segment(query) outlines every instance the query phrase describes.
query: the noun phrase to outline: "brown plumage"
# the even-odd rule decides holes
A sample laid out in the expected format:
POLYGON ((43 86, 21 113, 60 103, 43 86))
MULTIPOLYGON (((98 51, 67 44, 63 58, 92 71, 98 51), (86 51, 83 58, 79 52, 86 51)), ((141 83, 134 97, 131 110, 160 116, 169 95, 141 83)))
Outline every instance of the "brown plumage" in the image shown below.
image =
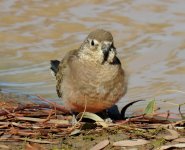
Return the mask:
POLYGON ((114 105, 126 92, 127 84, 125 75, 125 71, 122 69, 121 64, 119 60, 116 55, 116 50, 114 46, 112 34, 109 32, 101 29, 91 32, 80 47, 79 49, 73 50, 67 53, 65 57, 61 61, 53 60, 51 62, 52 67, 50 68, 54 71, 56 78, 57 82, 56 89, 59 97, 61 97, 64 102, 65 106, 71 111, 78 112, 83 112, 86 105, 86 111, 91 112, 99 112, 108 108, 114 105))

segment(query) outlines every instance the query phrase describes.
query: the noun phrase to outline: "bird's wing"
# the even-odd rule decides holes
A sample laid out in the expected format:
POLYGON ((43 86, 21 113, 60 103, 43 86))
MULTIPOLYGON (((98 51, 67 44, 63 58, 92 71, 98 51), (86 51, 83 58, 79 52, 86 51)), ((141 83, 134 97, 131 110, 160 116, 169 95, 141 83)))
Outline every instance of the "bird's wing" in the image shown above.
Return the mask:
POLYGON ((56 74, 58 71, 58 67, 60 63, 60 61, 56 60, 50 60, 50 63, 51 67, 50 68, 53 76, 56 76, 56 74))
POLYGON ((58 97, 62 97, 61 85, 62 83, 63 77, 65 73, 65 70, 68 66, 70 59, 72 62, 72 58, 75 56, 77 56, 77 54, 78 50, 72 50, 71 52, 70 50, 60 62, 58 68, 58 70, 56 74, 56 81, 57 79, 56 89, 58 96, 58 97))

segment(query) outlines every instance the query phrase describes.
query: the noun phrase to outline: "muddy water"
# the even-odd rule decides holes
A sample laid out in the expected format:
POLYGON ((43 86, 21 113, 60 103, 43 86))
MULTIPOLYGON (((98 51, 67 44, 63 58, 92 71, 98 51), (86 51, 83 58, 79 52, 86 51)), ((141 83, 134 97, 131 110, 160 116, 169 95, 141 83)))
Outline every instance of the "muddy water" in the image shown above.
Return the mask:
POLYGON ((171 102, 178 103, 183 103, 185 96, 184 94, 169 90, 176 90, 185 91, 185 36, 185 0, 164 0, 162 1, 158 0, 154 1, 150 0, 129 1, 123 0, 101 0, 103 1, 93 0, 84 2, 81 0, 72 1, 48 0, 0 0, 0 88, 6 92, 13 92, 23 94, 34 94, 42 95, 49 98, 56 98, 55 87, 55 80, 50 76, 49 65, 49 59, 61 59, 67 51, 78 47, 88 33, 94 29, 99 28, 103 28, 112 32, 118 52, 118 54, 122 62, 126 67, 129 75, 129 85, 127 95, 120 101, 119 106, 123 105, 125 101, 129 101, 137 99, 151 99, 155 98, 161 103, 161 107, 169 109, 174 108, 174 105, 163 103, 162 102, 164 99, 171 102))

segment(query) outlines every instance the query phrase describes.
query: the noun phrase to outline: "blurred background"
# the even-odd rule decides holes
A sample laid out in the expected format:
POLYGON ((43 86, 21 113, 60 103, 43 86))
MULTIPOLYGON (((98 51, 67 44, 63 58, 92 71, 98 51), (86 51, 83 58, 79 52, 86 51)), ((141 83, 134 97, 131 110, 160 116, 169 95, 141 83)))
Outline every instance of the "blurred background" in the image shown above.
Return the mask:
MULTIPOLYGON (((176 91, 185 91, 185 0, 154 0, 134 0, 130 1, 126 0, 90 0, 85 2, 81 0, 72 1, 66 0, 0 0, 0 89, 4 92, 13 92, 19 94, 23 94, 40 95, 46 98, 53 99, 58 99, 55 90, 55 79, 50 75, 50 59, 57 59, 61 60, 65 53, 73 49, 78 48, 89 32, 95 29, 100 28, 111 31, 114 37, 115 45, 118 52, 118 56, 125 67, 129 75, 129 82, 127 95, 121 99, 118 106, 122 106, 131 101, 141 99, 151 100, 155 98, 160 106, 164 110, 172 110, 177 111, 177 106, 164 102, 164 100, 173 103, 180 104, 184 102, 185 94, 176 91)), ((144 104, 138 104, 138 106, 143 107, 144 104)))

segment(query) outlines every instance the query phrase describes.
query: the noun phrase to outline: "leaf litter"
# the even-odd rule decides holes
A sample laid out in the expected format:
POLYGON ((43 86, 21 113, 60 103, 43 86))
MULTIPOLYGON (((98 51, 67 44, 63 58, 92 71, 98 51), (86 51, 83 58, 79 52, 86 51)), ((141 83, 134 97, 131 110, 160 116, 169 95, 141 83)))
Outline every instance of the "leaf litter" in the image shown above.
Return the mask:
POLYGON ((155 100, 150 101, 141 115, 133 116, 129 118, 125 119, 125 113, 128 107, 143 100, 139 100, 132 102, 122 109, 120 115, 122 119, 118 120, 111 118, 112 122, 107 122, 105 117, 103 118, 96 114, 85 112, 80 113, 76 116, 77 122, 73 124, 73 116, 63 106, 38 96, 37 99, 41 103, 18 103, 13 98, 9 99, 0 97, 2 100, 0 103, 1 108, 0 111, 0 140, 1 144, 0 147, 4 147, 4 149, 12 149, 12 142, 19 142, 24 141, 25 145, 21 147, 24 149, 32 149, 40 147, 40 149, 51 149, 55 148, 70 149, 89 149, 93 150, 106 149, 114 149, 114 147, 136 147, 139 149, 168 149, 172 147, 183 148, 185 147, 185 120, 182 119, 184 115, 181 111, 177 114, 166 112, 165 113, 157 112, 156 105, 157 105, 155 100), (182 117, 180 120, 177 116, 182 117))

